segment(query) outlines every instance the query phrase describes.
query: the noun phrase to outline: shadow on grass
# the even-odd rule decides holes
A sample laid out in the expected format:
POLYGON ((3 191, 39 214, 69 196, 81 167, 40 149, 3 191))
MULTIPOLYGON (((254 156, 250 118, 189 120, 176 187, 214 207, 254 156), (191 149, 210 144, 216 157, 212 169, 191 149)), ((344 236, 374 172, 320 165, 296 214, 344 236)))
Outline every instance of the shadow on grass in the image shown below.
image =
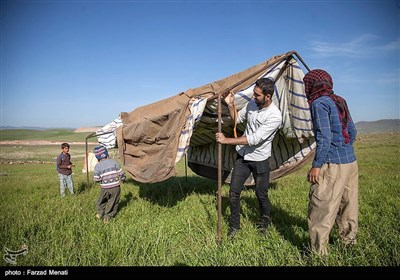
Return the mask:
POLYGON ((197 194, 208 194, 212 195, 217 193, 217 182, 213 180, 208 179, 201 177, 172 177, 162 182, 156 183, 143 183, 135 182, 135 184, 139 186, 139 197, 144 198, 152 202, 161 206, 167 207, 171 207, 177 204, 177 202, 184 200, 188 196, 194 193, 197 194))
POLYGON ((297 247, 301 251, 307 250, 306 246, 307 246, 309 241, 308 234, 305 236, 301 236, 300 231, 308 233, 308 226, 306 218, 306 215, 304 215, 304 218, 294 216, 289 213, 285 210, 280 207, 272 206, 272 215, 273 223, 278 232, 287 240, 292 243, 292 245, 297 247))
POLYGON ((118 210, 119 212, 122 208, 126 207, 133 198, 133 196, 131 192, 128 192, 120 201, 120 202, 118 206, 118 210))
POLYGON ((94 186, 94 184, 90 182, 89 181, 89 186, 86 181, 82 181, 78 183, 76 189, 77 194, 85 192, 85 190, 86 190, 94 186))

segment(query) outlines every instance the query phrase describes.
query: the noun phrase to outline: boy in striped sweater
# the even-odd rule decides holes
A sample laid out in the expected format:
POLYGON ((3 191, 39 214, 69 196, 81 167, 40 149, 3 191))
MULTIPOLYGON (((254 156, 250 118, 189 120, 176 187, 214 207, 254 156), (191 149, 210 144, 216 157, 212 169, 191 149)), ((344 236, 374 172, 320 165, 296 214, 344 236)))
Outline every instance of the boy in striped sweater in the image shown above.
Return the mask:
POLYGON ((99 162, 96 165, 94 169, 94 182, 100 182, 101 191, 98 198, 96 204, 96 208, 97 212, 96 217, 98 219, 103 219, 104 223, 109 223, 110 219, 116 215, 118 209, 118 205, 120 200, 120 191, 121 193, 120 183, 125 181, 126 177, 124 172, 117 162, 113 159, 109 158, 107 149, 103 146, 97 146, 94 150, 95 155, 99 162))

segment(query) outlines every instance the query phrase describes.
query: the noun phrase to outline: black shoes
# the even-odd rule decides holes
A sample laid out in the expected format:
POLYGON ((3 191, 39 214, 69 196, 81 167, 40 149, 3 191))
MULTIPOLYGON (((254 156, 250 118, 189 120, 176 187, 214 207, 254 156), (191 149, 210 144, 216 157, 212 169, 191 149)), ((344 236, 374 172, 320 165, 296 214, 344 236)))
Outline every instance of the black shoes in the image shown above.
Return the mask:
MULTIPOLYGON (((256 226, 258 231, 260 235, 265 236, 266 236, 268 232, 268 228, 272 223, 272 221, 270 217, 268 216, 262 216, 256 226)), ((232 226, 232 224, 236 224, 232 222, 230 227, 229 228, 227 236, 231 239, 234 238, 240 229, 240 227, 238 227, 232 226)))
POLYGON ((263 236, 267 235, 268 229, 272 222, 271 220, 268 216, 264 216, 260 218, 260 222, 257 225, 258 232, 263 236))
POLYGON ((260 235, 265 236, 267 235, 268 231, 268 225, 260 224, 258 224, 257 227, 257 229, 260 235))
POLYGON ((233 239, 238 232, 239 230, 238 228, 234 228, 230 227, 228 231, 228 237, 231 239, 233 239))

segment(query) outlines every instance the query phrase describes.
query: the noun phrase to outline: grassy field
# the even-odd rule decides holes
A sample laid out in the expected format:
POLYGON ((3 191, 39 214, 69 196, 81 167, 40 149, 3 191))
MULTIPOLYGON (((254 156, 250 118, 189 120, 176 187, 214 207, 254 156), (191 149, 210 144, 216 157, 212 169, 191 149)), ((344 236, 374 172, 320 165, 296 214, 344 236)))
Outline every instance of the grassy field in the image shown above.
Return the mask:
MULTIPOLYGON (((11 163, 16 164, 21 163, 38 162, 54 164, 57 156, 61 153, 61 149, 60 145, 34 145, 8 144, 6 145, 0 145, 0 163, 11 163)), ((72 162, 75 163, 80 160, 83 164, 83 161, 86 150, 85 144, 70 144, 70 153, 72 157, 72 162)), ((93 143, 88 143, 88 149, 93 151, 95 144, 93 143)))
MULTIPOLYGON (((53 160, 60 151, 59 147, 51 146, 36 147, 28 146, 17 147, 0 145, 1 169, 0 203, 2 210, 0 216, 0 243, 3 248, 18 250, 25 244, 29 247, 29 253, 16 257, 16 265, 21 266, 205 266, 376 266, 395 267, 400 265, 400 230, 399 223, 400 201, 400 134, 361 135, 355 146, 360 172, 360 210, 358 244, 351 248, 345 248, 340 242, 336 226, 332 231, 328 258, 318 258, 309 253, 309 239, 306 219, 309 185, 306 179, 307 166, 297 172, 272 182, 270 192, 273 224, 266 237, 260 237, 255 224, 258 219, 258 203, 253 190, 249 188, 242 193, 242 229, 234 240, 227 240, 226 235, 229 216, 228 185, 223 185, 222 210, 222 243, 217 245, 217 208, 216 204, 217 182, 194 175, 189 169, 187 179, 183 162, 177 164, 178 175, 164 182, 155 184, 141 184, 130 179, 122 186, 121 201, 118 214, 108 225, 95 219, 95 202, 99 192, 99 185, 86 185, 86 174, 81 173, 84 145, 71 145, 71 156, 76 165, 73 176, 77 195, 60 198, 58 180, 53 160), (42 164, 25 163, 30 160, 49 162, 42 164), (10 164, 19 161, 23 163, 10 164)), ((2 259, 1 266, 14 266, 2 259)), ((110 155, 117 157, 114 150, 110 155)))
MULTIPOLYGON (((85 138, 92 133, 86 132, 76 132, 76 133, 72 130, 65 129, 43 130, 18 129, 17 129, 12 129, 8 130, 0 130, 0 141, 15 140, 41 140, 56 141, 69 142, 76 141, 85 142, 85 138)), ((89 138, 90 142, 96 141, 96 138, 89 138)))

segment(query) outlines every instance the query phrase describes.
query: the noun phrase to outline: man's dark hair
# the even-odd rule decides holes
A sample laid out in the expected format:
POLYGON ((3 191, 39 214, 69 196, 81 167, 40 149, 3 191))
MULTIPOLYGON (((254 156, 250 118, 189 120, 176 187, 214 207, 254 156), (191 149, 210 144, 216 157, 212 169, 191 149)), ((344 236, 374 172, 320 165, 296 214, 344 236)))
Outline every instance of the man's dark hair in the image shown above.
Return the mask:
POLYGON ((256 81, 255 86, 260 88, 261 89, 263 94, 265 95, 269 94, 272 98, 274 91, 274 83, 271 79, 267 78, 261 78, 256 81))

